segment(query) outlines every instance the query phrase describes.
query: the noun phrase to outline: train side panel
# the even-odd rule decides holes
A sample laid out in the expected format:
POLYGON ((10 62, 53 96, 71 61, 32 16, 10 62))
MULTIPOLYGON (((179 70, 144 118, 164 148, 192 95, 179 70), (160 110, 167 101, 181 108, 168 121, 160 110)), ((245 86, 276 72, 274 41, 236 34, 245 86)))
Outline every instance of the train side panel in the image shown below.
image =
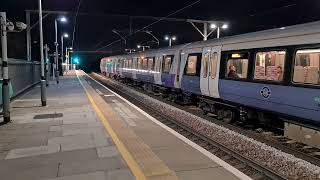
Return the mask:
POLYGON ((246 82, 229 80, 220 79, 219 85, 219 89, 221 97, 224 100, 237 103, 242 105, 279 113, 287 115, 299 117, 305 119, 309 119, 315 122, 320 124, 320 107, 315 100, 315 98, 320 97, 320 91, 317 89, 312 89, 297 87, 275 85, 267 84, 246 82))

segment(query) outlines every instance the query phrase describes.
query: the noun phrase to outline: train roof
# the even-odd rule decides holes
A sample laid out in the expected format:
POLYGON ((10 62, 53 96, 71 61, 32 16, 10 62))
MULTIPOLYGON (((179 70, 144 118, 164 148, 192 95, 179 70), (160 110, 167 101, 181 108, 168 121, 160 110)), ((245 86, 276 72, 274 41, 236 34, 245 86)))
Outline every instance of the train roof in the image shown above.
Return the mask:
POLYGON ((305 44, 320 43, 320 21, 296 25, 266 30, 236 35, 232 36, 228 36, 217 39, 212 39, 205 41, 200 41, 178 45, 169 47, 154 49, 146 50, 148 51, 134 53, 129 55, 121 55, 109 57, 109 58, 113 58, 121 56, 123 58, 126 56, 130 57, 135 56, 141 56, 144 54, 148 53, 148 54, 179 50, 183 48, 197 48, 211 46, 217 46, 222 45, 225 50, 253 48, 264 47, 272 47, 288 45, 301 44, 305 44), (261 42, 258 44, 255 42, 261 42))
MULTIPOLYGON (((256 41, 273 40, 273 46, 277 45, 274 41, 280 40, 279 46, 284 45, 288 45, 288 43, 281 40, 285 38, 298 39, 302 36, 317 35, 320 39, 320 20, 315 22, 308 23, 278 28, 272 29, 242 34, 232 36, 228 36, 217 39, 211 39, 207 41, 200 41, 192 43, 187 48, 193 48, 210 46, 215 45, 224 45, 253 42, 256 41)), ((315 40, 319 43, 319 39, 306 39, 305 37, 303 40, 305 44, 308 43, 314 43, 315 40)), ((268 47, 265 43, 263 46, 268 47)))

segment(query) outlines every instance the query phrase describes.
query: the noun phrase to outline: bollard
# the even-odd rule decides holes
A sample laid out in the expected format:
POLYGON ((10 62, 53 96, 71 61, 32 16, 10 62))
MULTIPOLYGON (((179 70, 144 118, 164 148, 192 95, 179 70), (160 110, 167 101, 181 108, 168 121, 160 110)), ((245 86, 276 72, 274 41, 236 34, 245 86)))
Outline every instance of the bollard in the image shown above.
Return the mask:
POLYGON ((46 104, 46 80, 42 79, 41 82, 41 93, 42 91, 41 96, 41 100, 42 106, 46 106, 47 102, 46 104))

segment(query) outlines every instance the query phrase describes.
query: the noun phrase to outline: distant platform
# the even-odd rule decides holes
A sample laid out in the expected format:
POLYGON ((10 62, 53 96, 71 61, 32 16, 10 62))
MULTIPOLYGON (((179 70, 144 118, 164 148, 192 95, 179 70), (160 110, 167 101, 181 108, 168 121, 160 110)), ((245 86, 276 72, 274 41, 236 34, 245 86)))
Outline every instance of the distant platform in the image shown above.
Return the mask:
POLYGON ((172 180, 181 179, 185 180, 234 179, 250 179, 250 178, 213 155, 208 153, 202 148, 175 132, 120 96, 88 76, 82 71, 68 71, 61 79, 58 85, 52 81, 48 89, 48 107, 40 107, 40 87, 35 87, 11 103, 12 123, 0 126, 0 169, 1 179, 14 179, 35 180, 39 179, 60 180, 88 179, 95 180, 110 180, 149 179, 156 180, 164 179, 172 180))

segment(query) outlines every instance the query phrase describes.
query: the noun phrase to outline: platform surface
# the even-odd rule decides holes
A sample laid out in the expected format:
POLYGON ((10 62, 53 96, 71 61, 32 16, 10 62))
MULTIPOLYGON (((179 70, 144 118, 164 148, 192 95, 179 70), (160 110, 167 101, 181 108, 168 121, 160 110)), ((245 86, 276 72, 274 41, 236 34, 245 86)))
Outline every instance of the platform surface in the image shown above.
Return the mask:
POLYGON ((216 179, 248 179, 246 176, 222 166, 212 158, 204 153, 197 147, 180 137, 169 129, 158 123, 150 116, 89 77, 81 71, 76 71, 61 78, 58 85, 52 80, 48 89, 48 107, 40 107, 40 88, 36 87, 11 103, 12 109, 11 113, 13 122, 0 126, 0 179, 8 180, 19 179, 40 179, 59 180, 90 179, 94 180, 161 179, 179 179, 188 180, 199 179, 203 180, 216 179))

